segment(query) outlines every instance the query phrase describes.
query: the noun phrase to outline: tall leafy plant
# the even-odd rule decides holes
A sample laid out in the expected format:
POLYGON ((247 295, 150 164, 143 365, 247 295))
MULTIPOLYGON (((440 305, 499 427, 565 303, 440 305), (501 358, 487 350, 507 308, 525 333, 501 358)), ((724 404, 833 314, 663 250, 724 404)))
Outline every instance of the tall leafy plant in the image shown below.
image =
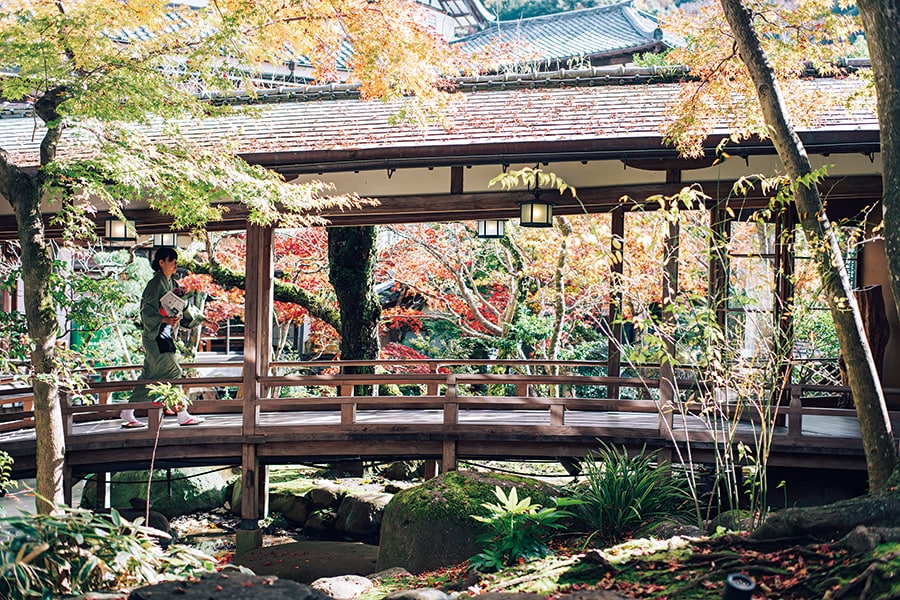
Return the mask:
POLYGON ((213 558, 191 547, 172 545, 163 551, 153 538, 164 534, 160 531, 134 524, 123 518, 113 509, 109 514, 94 513, 88 510, 56 505, 52 515, 32 514, 0 519, 0 597, 12 600, 23 600, 119 589, 153 583, 165 578, 178 577, 211 570, 215 563, 213 558))
POLYGON ((692 511, 691 496, 686 478, 673 472, 671 464, 657 461, 655 454, 643 451, 632 458, 625 449, 600 442, 600 449, 592 453, 579 464, 585 479, 571 486, 569 491, 571 498, 577 501, 573 510, 576 517, 592 533, 605 543, 613 543, 624 539, 642 527, 660 520, 690 518, 692 511))
MULTIPOLYGON (((4 495, 11 484, 12 483, 10 477, 12 468, 13 460, 5 451, 0 450, 0 496, 4 495)), ((0 507, 0 517, 4 516, 2 507, 0 507)))
POLYGON ((517 490, 514 486, 508 493, 496 485, 494 492, 497 502, 486 502, 481 505, 490 512, 486 515, 472 515, 473 519, 487 525, 488 531, 478 536, 477 540, 485 549, 470 560, 470 567, 482 571, 496 571, 515 563, 527 559, 544 557, 550 552, 547 543, 552 532, 565 527, 563 520, 572 514, 563 508, 573 502, 568 499, 555 499, 556 507, 545 507, 533 502, 530 497, 519 499, 517 490))

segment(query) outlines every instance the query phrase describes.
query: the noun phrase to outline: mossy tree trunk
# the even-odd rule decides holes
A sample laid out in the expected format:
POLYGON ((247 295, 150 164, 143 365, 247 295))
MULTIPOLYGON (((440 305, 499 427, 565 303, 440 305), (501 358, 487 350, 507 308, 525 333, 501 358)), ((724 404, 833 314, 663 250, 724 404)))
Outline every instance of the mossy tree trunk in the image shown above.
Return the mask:
MULTIPOLYGON (((379 351, 378 326, 381 312, 380 303, 374 291, 374 277, 376 253, 376 228, 372 226, 334 227, 328 229, 329 278, 337 296, 340 308, 341 328, 341 359, 346 360, 368 360, 377 359, 379 351)), ((372 373, 372 368, 347 367, 345 373, 372 373)))
MULTIPOLYGON (((895 302, 895 308, 900 314, 900 59, 900 35, 896 24, 900 21, 900 0, 860 0, 858 4, 869 51, 877 97, 877 109, 880 133, 883 186, 882 206, 884 222, 883 232, 885 243, 890 284, 895 302)), ((893 486, 900 486, 900 465, 898 463, 889 483, 893 486)))

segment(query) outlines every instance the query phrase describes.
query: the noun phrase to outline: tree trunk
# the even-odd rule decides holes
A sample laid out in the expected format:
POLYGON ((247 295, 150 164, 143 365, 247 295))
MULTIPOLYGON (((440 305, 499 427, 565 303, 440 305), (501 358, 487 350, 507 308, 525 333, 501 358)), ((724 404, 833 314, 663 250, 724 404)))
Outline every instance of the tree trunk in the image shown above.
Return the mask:
MULTIPOLYGON (((333 227, 328 230, 329 277, 339 302, 341 323, 341 358, 345 360, 366 360, 377 359, 379 350, 378 325, 381 310, 379 301, 374 292, 374 274, 376 230, 373 226, 356 227, 333 227)), ((348 367, 346 372, 372 372, 371 368, 361 370, 348 367)))
POLYGON ((31 360, 33 380, 36 447, 37 493, 36 504, 38 512, 49 513, 53 503, 63 503, 63 485, 65 442, 58 382, 60 370, 56 355, 58 324, 55 304, 50 289, 50 280, 53 268, 53 252, 46 239, 40 209, 40 189, 36 179, 19 171, 10 190, 10 200, 15 210, 21 248, 25 311, 29 332, 33 345, 31 360))
MULTIPOLYGON (((4 151, 0 148, 0 195, 6 198, 14 210, 21 249, 25 311, 28 331, 33 347, 31 354, 31 374, 33 390, 36 445, 37 510, 42 513, 50 513, 54 503, 64 503, 63 486, 65 457, 65 440, 62 417, 59 383, 63 374, 63 368, 58 359, 56 349, 59 328, 57 310, 51 290, 51 278, 53 271, 54 251, 46 237, 41 211, 44 176, 42 169, 35 175, 29 175, 13 163, 4 151)), ((45 123, 58 123, 49 127, 40 144, 40 163, 42 167, 51 163, 55 158, 58 143, 63 131, 57 109, 65 94, 65 86, 48 91, 34 103, 35 114, 45 123)))
POLYGON ((877 97, 877 108, 880 131, 881 153, 883 169, 883 189, 882 206, 884 222, 884 234, 891 288, 895 299, 895 307, 900 311, 900 59, 900 32, 897 25, 900 21, 900 0, 859 0, 858 5, 868 45, 877 97))
POLYGON ((752 533, 752 538, 759 540, 771 540, 809 536, 821 540, 833 540, 842 537, 859 525, 886 527, 900 526, 900 497, 895 493, 883 492, 862 497, 839 501, 825 506, 788 508, 771 514, 761 526, 752 533))
MULTIPOLYGON (((725 15, 734 34, 740 56, 755 86, 765 120, 769 128, 773 144, 795 187, 794 198, 801 224, 809 237, 834 321, 837 335, 846 363, 849 383, 856 407, 868 469, 870 490, 878 490, 884 487, 897 462, 897 451, 893 441, 886 405, 872 355, 866 340, 858 306, 852 290, 839 246, 814 183, 805 184, 802 179, 813 171, 807 154, 789 119, 778 84, 752 24, 752 16, 739 0, 721 0, 725 15)), ((889 21, 895 27, 896 21, 889 21)))
MULTIPOLYGON (((890 285, 895 301, 895 308, 900 314, 900 62, 897 58, 900 54, 900 36, 896 25, 900 20, 900 0, 858 0, 858 5, 868 45, 877 97, 877 109, 880 133, 883 185, 882 207, 884 223, 884 234, 890 285)), ((890 484, 900 485, 900 467, 894 473, 890 484)))

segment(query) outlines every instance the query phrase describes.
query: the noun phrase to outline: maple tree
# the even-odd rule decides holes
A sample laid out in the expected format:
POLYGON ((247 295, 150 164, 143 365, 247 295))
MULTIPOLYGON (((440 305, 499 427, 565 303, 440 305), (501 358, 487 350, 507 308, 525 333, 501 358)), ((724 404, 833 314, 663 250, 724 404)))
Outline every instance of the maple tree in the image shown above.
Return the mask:
POLYGON ((24 276, 25 310, 32 346, 31 359, 37 444, 38 509, 45 512, 62 499, 64 443, 61 412, 56 310, 48 285, 53 269, 53 250, 42 219, 43 202, 54 200, 68 239, 93 233, 90 208, 104 201, 115 215, 133 198, 143 198, 153 208, 172 216, 176 228, 199 228, 220 215, 216 200, 246 201, 252 223, 310 224, 309 210, 352 203, 353 199, 322 196, 322 185, 286 185, 277 174, 246 164, 225 146, 200 150, 170 127, 164 140, 151 138, 142 126, 155 119, 174 124, 176 119, 201 118, 231 110, 202 101, 196 91, 253 92, 257 64, 280 64, 304 55, 310 59, 320 80, 334 80, 341 46, 349 41, 355 50, 349 66, 365 97, 420 98, 409 107, 439 108, 443 97, 436 84, 441 73, 457 68, 439 37, 417 19, 415 4, 404 0, 334 0, 278 4, 255 0, 218 0, 197 8, 157 0, 5 0, 0 7, 0 58, 2 94, 6 99, 32 99, 41 139, 39 170, 30 170, 0 145, 0 195, 12 205, 17 220, 24 276))
MULTIPOLYGON (((385 252, 379 265, 382 279, 393 280, 425 297, 426 305, 419 317, 428 329, 438 322, 447 323, 456 333, 453 341, 464 352, 473 350, 472 345, 503 358, 599 358, 609 326, 608 308, 612 291, 618 286, 624 296, 628 317, 645 314, 661 301, 660 239, 666 229, 666 221, 655 206, 627 213, 628 231, 641 231, 641 235, 627 237, 620 252, 613 251, 610 215, 604 214, 557 218, 553 228, 535 230, 508 224, 506 238, 494 241, 477 239, 473 223, 459 223, 391 226, 398 241, 385 252), (622 259, 624 275, 619 282, 613 275, 613 265, 622 259)), ((685 234, 682 239, 686 250, 681 261, 684 289, 699 292, 706 288, 704 263, 687 258, 702 254, 703 238, 685 234)), ((702 213, 697 210, 696 219, 703 220, 702 213)))
POLYGON ((816 184, 825 174, 813 169, 795 128, 815 121, 825 111, 848 103, 849 96, 861 87, 848 85, 846 95, 824 95, 799 84, 800 75, 812 64, 823 74, 840 75, 839 59, 846 55, 859 24, 849 15, 834 11, 832 2, 810 0, 789 5, 756 1, 722 0, 721 5, 709 2, 690 15, 682 15, 679 24, 689 43, 673 52, 671 59, 688 64, 698 80, 685 88, 667 134, 685 156, 695 156, 701 152, 700 142, 716 123, 727 122, 733 129, 732 139, 738 141, 753 135, 771 139, 787 171, 788 187, 821 276, 848 371, 848 378, 860 423, 872 490, 883 488, 898 459, 890 430, 883 393, 836 237, 827 216, 816 184), (732 43, 722 44, 723 37, 732 43))

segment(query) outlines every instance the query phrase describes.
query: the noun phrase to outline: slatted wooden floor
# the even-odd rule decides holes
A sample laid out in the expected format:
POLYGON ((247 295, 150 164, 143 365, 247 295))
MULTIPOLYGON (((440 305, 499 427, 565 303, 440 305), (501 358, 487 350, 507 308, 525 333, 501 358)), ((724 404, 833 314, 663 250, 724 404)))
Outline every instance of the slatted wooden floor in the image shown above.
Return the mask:
MULTIPOLYGON (((454 443, 458 458, 553 458, 583 455, 597 446, 597 438, 635 448, 674 449, 676 444, 660 435, 658 415, 649 413, 566 411, 564 426, 552 426, 546 410, 459 410, 458 424, 449 429, 444 426, 444 413, 441 409, 389 410, 357 410, 353 424, 343 424, 340 410, 261 413, 254 432, 242 432, 242 414, 205 414, 206 422, 198 426, 180 427, 174 417, 164 417, 160 431, 158 454, 162 466, 209 464, 239 464, 244 444, 255 444, 262 461, 272 463, 310 462, 351 458, 441 458, 445 443, 454 443)), ((776 426, 771 463, 815 469, 824 466, 853 469, 865 468, 856 417, 804 415, 801 435, 788 438, 786 426, 776 426)), ((74 473, 141 467, 148 462, 155 432, 149 428, 123 430, 117 417, 98 421, 75 423, 67 440, 67 460, 74 473)), ((15 477, 33 475, 35 440, 33 428, 0 434, 0 447, 11 453, 16 460, 15 477)), ((710 459, 713 447, 707 427, 698 417, 674 418, 675 439, 692 441, 694 460, 710 459)), ((737 434, 743 439, 751 439, 758 428, 751 423, 738 423, 737 434)))

